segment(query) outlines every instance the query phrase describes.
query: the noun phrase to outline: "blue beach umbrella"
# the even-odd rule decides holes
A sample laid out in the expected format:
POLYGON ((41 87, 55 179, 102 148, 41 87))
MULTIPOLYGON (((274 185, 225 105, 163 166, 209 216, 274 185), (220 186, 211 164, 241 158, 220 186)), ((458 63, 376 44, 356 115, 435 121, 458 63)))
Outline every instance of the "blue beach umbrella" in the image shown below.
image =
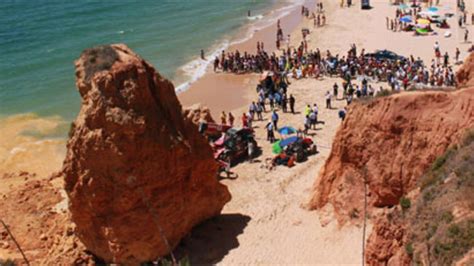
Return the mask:
POLYGON ((277 131, 281 134, 284 135, 288 135, 296 133, 296 130, 292 127, 286 126, 281 128, 277 131))
POLYGON ((280 141, 279 145, 281 146, 279 147, 284 147, 289 145, 297 141, 298 139, 298 137, 294 136, 292 137, 290 137, 286 139, 280 141))
POLYGON ((401 22, 406 23, 410 23, 412 22, 412 18, 409 16, 403 16, 405 17, 401 17, 400 20, 401 22))
POLYGON ((436 7, 430 7, 429 6, 428 11, 435 12, 439 11, 438 10, 438 8, 436 7))

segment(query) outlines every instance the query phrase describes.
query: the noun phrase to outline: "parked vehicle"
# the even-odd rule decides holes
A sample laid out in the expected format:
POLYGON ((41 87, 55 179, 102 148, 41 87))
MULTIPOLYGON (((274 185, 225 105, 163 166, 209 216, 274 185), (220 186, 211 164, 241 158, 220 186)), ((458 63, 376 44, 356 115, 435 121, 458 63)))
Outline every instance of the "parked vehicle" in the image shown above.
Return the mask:
POLYGON ((229 128, 222 137, 217 140, 213 143, 214 153, 214 158, 219 162, 224 162, 232 166, 238 161, 249 156, 248 152, 248 148, 249 142, 252 142, 256 151, 257 147, 258 147, 254 137, 254 133, 253 129, 247 128, 238 129, 234 128, 229 128))
POLYGON ((408 59, 391 51, 387 50, 377 50, 376 52, 372 53, 365 54, 365 57, 374 58, 378 60, 390 60, 394 61, 397 60, 404 61, 408 59))

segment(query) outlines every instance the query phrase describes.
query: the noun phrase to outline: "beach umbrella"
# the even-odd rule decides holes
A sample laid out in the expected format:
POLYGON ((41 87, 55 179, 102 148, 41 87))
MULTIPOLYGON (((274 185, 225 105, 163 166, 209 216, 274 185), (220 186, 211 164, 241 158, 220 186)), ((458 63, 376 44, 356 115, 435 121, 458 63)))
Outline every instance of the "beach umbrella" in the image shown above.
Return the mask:
POLYGON ((400 20, 401 22, 406 23, 411 23, 412 21, 412 20, 411 16, 403 16, 405 17, 401 17, 400 20))
POLYGON ((436 7, 430 7, 426 10, 433 12, 437 12, 438 10, 438 8, 436 7))
POLYGON ((278 131, 280 134, 284 135, 288 135, 296 133, 296 131, 293 127, 287 126, 283 126, 285 127, 281 127, 278 131))
POLYGON ((436 16, 440 15, 436 12, 432 11, 428 11, 424 10, 426 11, 422 11, 418 13, 420 15, 425 17, 427 16, 431 17, 432 16, 436 16))
POLYGON ((297 136, 294 136, 290 137, 280 141, 279 145, 281 146, 279 147, 284 147, 289 145, 297 141, 298 139, 298 137, 297 136))
POLYGON ((280 146, 280 142, 282 141, 279 141, 275 142, 272 146, 272 152, 275 154, 280 154, 282 151, 282 147, 280 146))
POLYGON ((418 25, 429 25, 431 22, 427 19, 418 19, 417 22, 418 25))
POLYGON ((423 35, 428 34, 429 30, 428 32, 428 29, 424 28, 418 28, 417 27, 416 32, 423 35))
POLYGON ((400 9, 405 9, 409 8, 408 5, 407 5, 403 3, 402 2, 399 6, 400 9))
POLYGON ((422 24, 417 24, 417 26, 416 24, 417 28, 428 29, 430 25, 422 24))

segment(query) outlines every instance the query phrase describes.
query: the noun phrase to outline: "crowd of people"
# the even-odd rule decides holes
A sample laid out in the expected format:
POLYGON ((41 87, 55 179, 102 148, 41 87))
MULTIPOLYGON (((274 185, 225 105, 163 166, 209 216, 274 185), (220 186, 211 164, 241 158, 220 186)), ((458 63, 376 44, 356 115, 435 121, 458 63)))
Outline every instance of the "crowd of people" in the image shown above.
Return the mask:
POLYGON ((322 76, 340 76, 348 82, 347 86, 351 85, 350 79, 360 76, 377 81, 387 81, 393 89, 407 88, 411 85, 419 84, 437 86, 454 86, 454 73, 450 64, 448 54, 441 55, 439 47, 435 49, 436 60, 433 60, 430 66, 426 66, 419 58, 410 57, 405 59, 401 57, 397 60, 387 59, 366 54, 363 48, 358 55, 356 46, 354 44, 345 56, 341 56, 327 51, 323 53, 318 49, 311 51, 307 51, 307 47, 303 41, 298 48, 287 49, 279 57, 274 53, 268 54, 260 43, 257 45, 258 51, 256 55, 245 54, 241 55, 238 50, 234 53, 227 53, 223 52, 220 60, 216 58, 214 65, 216 71, 221 70, 225 72, 240 73, 247 73, 251 72, 262 73, 266 71, 270 71, 284 77, 290 76, 296 79, 305 78, 318 78, 322 76))
MULTIPOLYGON (((256 54, 238 51, 232 52, 222 51, 221 55, 214 60, 214 71, 242 74, 243 73, 257 73, 261 74, 261 80, 256 89, 257 93, 257 100, 251 103, 247 112, 242 114, 241 120, 243 126, 251 127, 254 120, 264 121, 263 113, 270 112, 270 118, 266 126, 268 141, 273 142, 275 138, 274 131, 278 130, 279 112, 295 113, 296 98, 287 91, 290 84, 289 78, 298 79, 307 78, 338 77, 342 78, 342 82, 333 86, 326 94, 326 108, 332 109, 331 100, 338 97, 341 92, 348 105, 356 98, 376 96, 377 92, 383 90, 381 86, 377 89, 372 85, 377 82, 384 82, 392 91, 397 91, 420 87, 450 87, 456 85, 455 74, 451 65, 452 61, 456 63, 459 61, 460 51, 456 49, 453 61, 447 52, 442 53, 439 43, 434 44, 434 58, 429 66, 420 59, 413 56, 405 57, 390 53, 391 56, 386 56, 382 53, 375 53, 369 54, 363 49, 359 50, 353 43, 345 55, 335 54, 328 50, 323 52, 318 49, 309 51, 305 36, 309 33, 302 31, 303 39, 297 47, 290 46, 290 35, 286 36, 287 46, 281 49, 280 42, 286 40, 278 20, 277 27, 277 46, 280 54, 266 52, 264 42, 257 42, 256 54)), ((303 134, 314 128, 318 123, 319 106, 315 104, 306 106, 304 111, 303 134)), ((315 26, 320 26, 325 24, 322 4, 318 4, 316 10, 317 14, 309 15, 310 10, 303 6, 301 11, 301 15, 315 20, 315 26)), ((233 125, 235 119, 231 113, 222 113, 221 123, 233 125)), ((344 107, 339 112, 339 117, 344 120, 346 112, 344 107)), ((414 17, 420 10, 412 10, 414 17)), ((347 1, 349 7, 352 2, 347 1)))

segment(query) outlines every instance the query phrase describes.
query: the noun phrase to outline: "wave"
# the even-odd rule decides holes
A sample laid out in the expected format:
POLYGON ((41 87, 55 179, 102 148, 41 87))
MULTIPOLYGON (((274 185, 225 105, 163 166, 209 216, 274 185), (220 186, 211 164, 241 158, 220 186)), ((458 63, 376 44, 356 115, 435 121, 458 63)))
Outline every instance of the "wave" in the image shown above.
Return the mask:
POLYGON ((239 44, 247 41, 253 38, 254 34, 259 31, 276 24, 278 20, 288 15, 298 7, 307 1, 305 0, 294 0, 288 5, 271 10, 264 15, 259 15, 252 17, 247 17, 248 20, 254 21, 255 22, 244 26, 242 30, 246 31, 243 38, 238 39, 231 41, 226 38, 219 42, 210 49, 212 52, 208 55, 206 55, 206 61, 196 57, 178 69, 183 72, 186 77, 186 81, 182 83, 175 88, 176 93, 181 93, 187 90, 191 84, 195 82, 205 75, 208 67, 214 60, 216 56, 220 55, 222 51, 233 45, 239 44))
POLYGON ((258 15, 254 16, 248 16, 247 19, 250 20, 258 20, 263 18, 265 16, 261 15, 258 15))
POLYGON ((176 87, 175 91, 178 93, 185 91, 192 83, 196 81, 203 76, 206 72, 209 65, 213 62, 216 57, 220 55, 222 51, 227 49, 229 46, 229 41, 225 40, 216 46, 218 48, 214 48, 212 53, 210 55, 206 55, 206 60, 200 59, 195 59, 186 64, 180 68, 186 76, 190 77, 189 80, 183 83, 176 87))

